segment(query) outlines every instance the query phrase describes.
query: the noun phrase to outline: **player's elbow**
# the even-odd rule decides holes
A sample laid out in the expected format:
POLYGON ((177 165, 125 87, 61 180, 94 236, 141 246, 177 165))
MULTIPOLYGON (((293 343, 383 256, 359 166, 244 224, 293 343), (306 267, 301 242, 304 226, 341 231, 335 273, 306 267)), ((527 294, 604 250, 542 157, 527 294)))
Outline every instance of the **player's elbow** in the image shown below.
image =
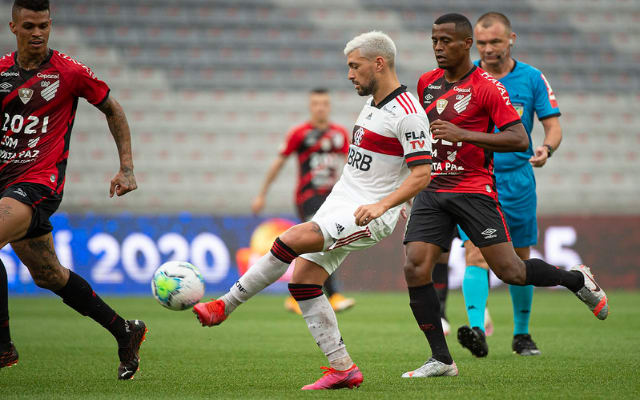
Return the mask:
POLYGON ((514 127, 513 135, 514 139, 513 148, 511 151, 524 152, 529 148, 529 140, 523 125, 519 124, 514 127))

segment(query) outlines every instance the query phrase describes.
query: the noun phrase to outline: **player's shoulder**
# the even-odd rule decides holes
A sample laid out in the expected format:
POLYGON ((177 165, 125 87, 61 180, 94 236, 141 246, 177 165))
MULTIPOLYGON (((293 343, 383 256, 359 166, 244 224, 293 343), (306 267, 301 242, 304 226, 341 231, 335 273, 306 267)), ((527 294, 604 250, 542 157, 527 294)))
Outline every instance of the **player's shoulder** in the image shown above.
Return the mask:
POLYGON ((312 125, 309 121, 305 121, 305 122, 292 126, 289 130, 288 136, 291 137, 299 135, 304 134, 311 129, 312 129, 312 125))
POLYGON ((11 52, 6 54, 0 58, 0 68, 5 69, 10 67, 15 64, 15 52, 11 52))
POLYGON ((79 73, 85 73, 89 74, 92 78, 97 79, 91 68, 86 65, 80 61, 68 55, 57 50, 53 50, 53 53, 51 59, 51 63, 58 67, 62 72, 79 73))
POLYGON ((426 85, 438 79, 443 76, 444 72, 444 70, 440 68, 436 68, 432 70, 424 73, 420 76, 420 77, 418 81, 418 85, 426 85))
POLYGON ((498 90, 501 94, 502 93, 506 92, 506 89, 502 83, 488 72, 479 67, 476 66, 474 71, 472 71, 470 78, 475 89, 478 89, 488 91, 494 91, 498 90))

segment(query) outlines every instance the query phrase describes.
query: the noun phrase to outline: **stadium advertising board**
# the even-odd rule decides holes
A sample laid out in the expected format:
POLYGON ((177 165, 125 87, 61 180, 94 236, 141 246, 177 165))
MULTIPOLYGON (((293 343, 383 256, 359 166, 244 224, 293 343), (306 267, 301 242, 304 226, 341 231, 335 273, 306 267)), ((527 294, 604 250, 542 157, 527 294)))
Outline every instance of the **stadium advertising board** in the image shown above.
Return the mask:
MULTIPOLYGON (((246 270, 253 260, 268 251, 274 238, 296 222, 293 218, 215 217, 184 214, 175 216, 93 215, 78 215, 56 214, 52 219, 57 252, 61 262, 86 278, 100 294, 150 295, 150 279, 157 266, 168 260, 186 260, 199 267, 206 282, 207 292, 223 292, 246 270)), ((634 244, 640 242, 640 217, 555 217, 541 219, 540 243, 533 254, 563 268, 582 262, 595 267, 599 281, 606 288, 640 288, 640 264, 634 244)), ((346 290, 404 290, 405 285, 402 273, 402 230, 399 226, 394 234, 372 249, 351 254, 339 272, 346 290)), ((40 294, 46 292, 35 286, 26 269, 8 246, 0 251, 0 256, 7 270, 10 294, 40 294)), ((456 242, 452 250, 450 281, 451 287, 459 287, 464 273, 464 252, 456 242)), ((269 289, 274 292, 285 292, 290 272, 269 289)), ((494 277, 492 284, 499 285, 499 281, 494 277)))

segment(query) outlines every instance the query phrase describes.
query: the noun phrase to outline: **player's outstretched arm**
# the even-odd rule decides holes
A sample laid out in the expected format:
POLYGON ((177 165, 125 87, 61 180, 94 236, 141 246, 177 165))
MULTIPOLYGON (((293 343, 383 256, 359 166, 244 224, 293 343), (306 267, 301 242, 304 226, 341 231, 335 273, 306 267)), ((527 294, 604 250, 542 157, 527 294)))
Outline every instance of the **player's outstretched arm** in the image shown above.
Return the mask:
POLYGON ((539 146, 534 149, 534 154, 529 160, 533 167, 540 167, 544 166, 551 153, 557 150, 562 140, 562 129, 559 120, 559 116, 546 118, 541 120, 545 134, 545 138, 542 146, 539 146))
POLYGON ((408 201, 417 195, 421 191, 429 185, 431 177, 431 164, 422 164, 410 167, 410 174, 402 183, 398 188, 383 199, 376 203, 358 207, 354 214, 357 225, 362 226, 366 225, 383 214, 389 209, 408 201))
POLYGON ((264 182, 258 195, 254 200, 251 207, 254 214, 259 214, 262 210, 264 208, 266 195, 270 186, 278 175, 284 164, 286 160, 286 156, 280 155, 274 161, 268 171, 264 182))
POLYGON ((527 151, 529 144, 528 137, 524 128, 523 124, 519 122, 506 128, 498 134, 488 134, 484 132, 477 132, 465 130, 447 121, 437 120, 429 125, 434 139, 442 139, 453 143, 464 142, 470 143, 495 152, 514 152, 527 151))
POLYGON ((105 114, 110 131, 115 141, 117 147, 120 163, 120 168, 118 172, 110 182, 110 198, 115 194, 121 196, 137 188, 136 180, 133 171, 133 166, 130 129, 123 108, 113 97, 110 96, 97 108, 105 114))

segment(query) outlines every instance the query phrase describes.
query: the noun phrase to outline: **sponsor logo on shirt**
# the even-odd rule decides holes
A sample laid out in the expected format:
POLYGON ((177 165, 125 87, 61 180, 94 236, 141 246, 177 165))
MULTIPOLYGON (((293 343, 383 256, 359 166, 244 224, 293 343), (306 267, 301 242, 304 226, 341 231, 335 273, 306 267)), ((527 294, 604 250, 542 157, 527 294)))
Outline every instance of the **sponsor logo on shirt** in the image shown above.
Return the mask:
POLYGON ((429 86, 428 84, 428 89, 438 90, 442 88, 442 85, 436 85, 438 86, 430 84, 429 86))
POLYGON ((12 72, 6 71, 1 73, 0 72, 0 76, 5 77, 18 77, 19 75, 19 73, 17 72, 12 72))
POLYGON ((470 93, 471 91, 471 87, 465 88, 454 87, 454 91, 464 93, 470 93))
POLYGON ((59 74, 49 74, 37 73, 36 77, 43 79, 59 79, 59 74))

